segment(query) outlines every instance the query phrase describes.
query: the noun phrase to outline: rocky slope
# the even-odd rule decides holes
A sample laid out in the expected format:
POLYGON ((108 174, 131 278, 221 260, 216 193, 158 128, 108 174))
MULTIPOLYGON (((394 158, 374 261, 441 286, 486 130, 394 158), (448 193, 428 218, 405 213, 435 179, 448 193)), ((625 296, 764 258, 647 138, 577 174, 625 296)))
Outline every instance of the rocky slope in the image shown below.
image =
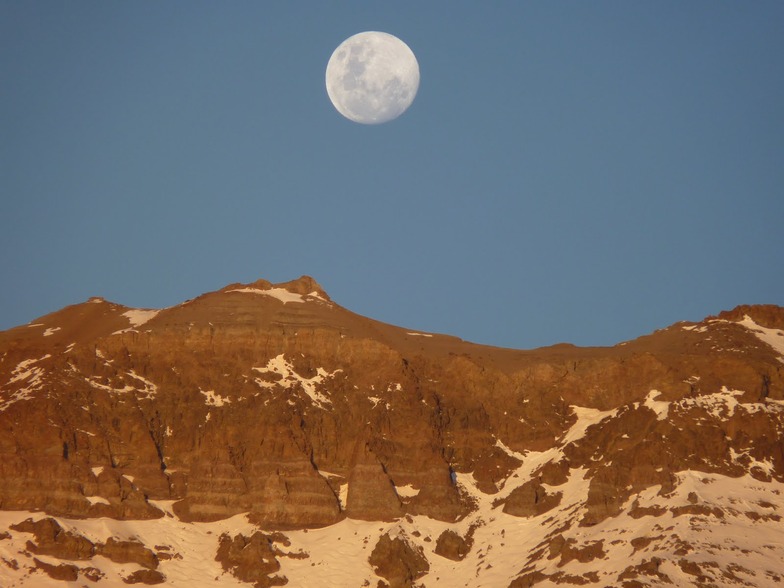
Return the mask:
POLYGON ((741 307, 697 323, 681 323, 612 348, 579 348, 565 344, 526 352, 475 345, 452 337, 409 331, 361 317, 337 305, 310 277, 283 284, 235 284, 162 311, 132 309, 95 298, 0 334, 0 586, 28 586, 153 584, 176 586, 544 586, 567 583, 602 586, 691 585, 702 586, 773 585, 784 577, 784 533, 779 519, 784 509, 784 309, 772 306, 741 307))

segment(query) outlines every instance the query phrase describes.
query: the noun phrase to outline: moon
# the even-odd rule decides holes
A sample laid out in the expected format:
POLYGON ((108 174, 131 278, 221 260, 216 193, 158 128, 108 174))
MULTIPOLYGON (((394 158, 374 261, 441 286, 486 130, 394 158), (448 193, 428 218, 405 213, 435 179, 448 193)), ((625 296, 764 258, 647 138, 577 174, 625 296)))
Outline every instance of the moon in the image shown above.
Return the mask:
POLYGON ((409 108, 416 96, 420 80, 419 65, 413 52, 403 41, 388 33, 373 31, 357 33, 344 41, 333 52, 326 69, 326 89, 332 104, 345 117, 360 124, 378 124, 390 121, 398 117, 409 108))

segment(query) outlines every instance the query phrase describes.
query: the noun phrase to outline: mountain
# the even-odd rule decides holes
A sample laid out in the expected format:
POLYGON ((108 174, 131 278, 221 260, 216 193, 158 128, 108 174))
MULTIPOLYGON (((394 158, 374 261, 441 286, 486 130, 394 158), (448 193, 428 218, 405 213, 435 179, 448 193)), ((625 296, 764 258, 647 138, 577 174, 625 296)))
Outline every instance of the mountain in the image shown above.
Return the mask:
POLYGON ((406 587, 649 586, 771 586, 784 580, 784 308, 745 305, 697 323, 680 323, 614 347, 584 349, 565 344, 534 350, 512 350, 472 344, 453 337, 404 329, 359 316, 337 305, 311 277, 290 282, 235 284, 164 310, 131 309, 96 297, 0 334, 0 585, 9 587, 165 585, 180 586, 406 587))

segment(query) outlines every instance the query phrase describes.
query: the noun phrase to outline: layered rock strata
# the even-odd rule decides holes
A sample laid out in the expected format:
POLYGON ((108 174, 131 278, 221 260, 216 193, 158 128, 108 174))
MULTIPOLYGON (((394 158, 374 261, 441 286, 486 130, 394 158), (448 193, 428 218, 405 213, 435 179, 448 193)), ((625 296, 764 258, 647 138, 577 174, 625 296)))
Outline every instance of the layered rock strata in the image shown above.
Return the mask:
MULTIPOLYGON (((284 530, 326 527, 344 520, 393 522, 405 517, 424 517, 458 527, 473 516, 485 495, 502 513, 521 519, 556 518, 570 508, 569 525, 591 528, 628 511, 634 498, 654 487, 662 498, 676 493, 683 471, 750 479, 763 483, 784 483, 784 310, 773 306, 743 306, 697 323, 682 323, 610 348, 579 348, 567 345, 524 351, 475 345, 452 337, 409 331, 361 317, 337 305, 310 277, 290 283, 235 284, 162 311, 132 309, 95 298, 0 334, 0 510, 40 511, 54 517, 153 520, 168 513, 184 522, 220 521, 245 512, 258 528, 284 530), (588 490, 575 507, 568 489, 582 479, 588 490)), ((555 533, 535 553, 564 563, 605 557, 607 545, 560 543, 555 533)), ((465 530, 441 537, 436 554, 459 563, 471 548, 465 530)), ((518 585, 554 577, 533 561, 519 566, 518 585)), ((228 563, 236 541, 264 550, 264 539, 250 535, 221 547, 228 563)), ((120 548, 103 543, 103 556, 120 548)), ((70 578, 74 570, 49 570, 70 578)), ((226 564, 233 570, 244 569, 241 562, 226 564)), ((412 583, 420 571, 403 574, 412 583)))

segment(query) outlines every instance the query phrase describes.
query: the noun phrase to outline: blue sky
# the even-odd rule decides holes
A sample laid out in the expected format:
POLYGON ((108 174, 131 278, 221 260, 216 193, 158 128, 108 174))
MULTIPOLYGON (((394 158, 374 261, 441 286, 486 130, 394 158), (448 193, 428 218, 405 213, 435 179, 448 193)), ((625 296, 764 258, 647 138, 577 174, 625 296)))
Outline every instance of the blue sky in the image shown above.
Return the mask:
POLYGON ((133 307, 166 307, 233 282, 286 281, 307 273, 317 279, 336 302, 360 314, 409 328, 452 334, 471 341, 526 349, 564 341, 582 345, 612 345, 682 320, 696 320, 743 303, 784 303, 784 3, 780 2, 329 2, 56 2, 0 0, 0 330, 96 295, 133 307), (365 30, 383 30, 404 40, 418 57, 422 79, 416 101, 402 117, 381 126, 362 126, 342 118, 328 101, 323 76, 330 54, 346 37, 365 30))

